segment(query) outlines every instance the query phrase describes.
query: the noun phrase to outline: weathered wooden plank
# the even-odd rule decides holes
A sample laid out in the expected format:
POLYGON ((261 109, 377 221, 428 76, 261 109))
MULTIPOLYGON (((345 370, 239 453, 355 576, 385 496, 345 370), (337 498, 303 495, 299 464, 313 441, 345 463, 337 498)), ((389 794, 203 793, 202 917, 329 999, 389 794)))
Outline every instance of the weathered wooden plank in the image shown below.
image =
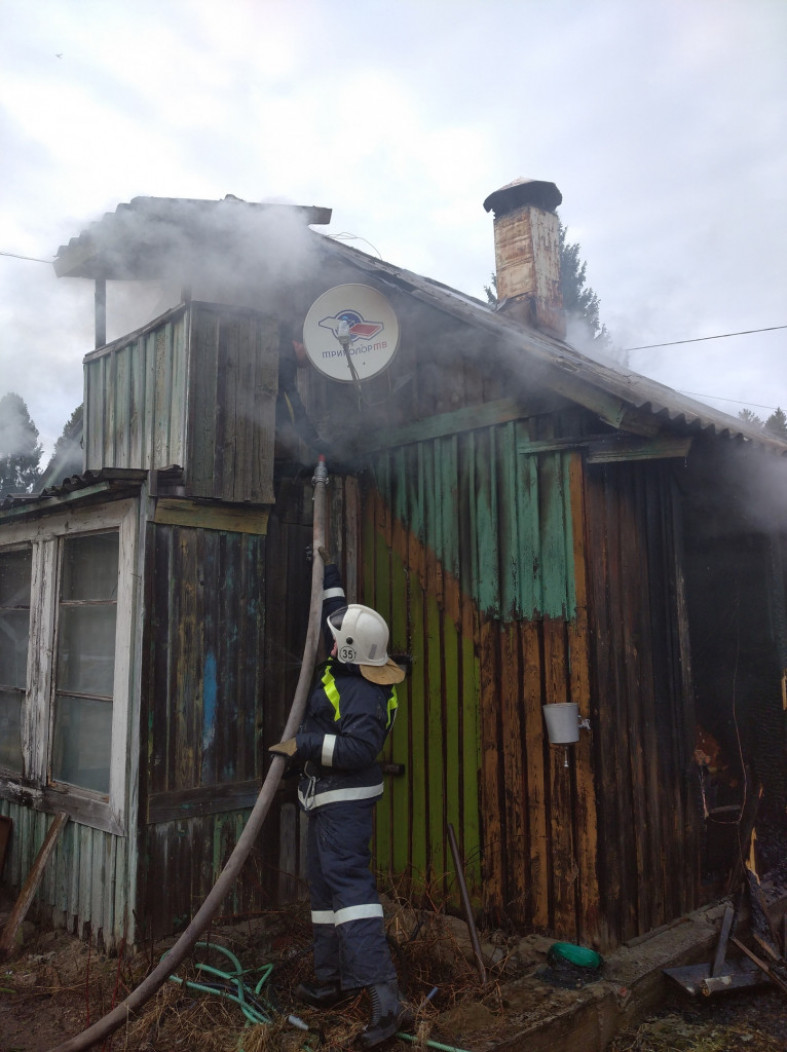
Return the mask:
POLYGON ((500 725, 499 752, 502 767, 501 784, 503 789, 506 869, 506 907, 512 920, 519 926, 526 922, 526 903, 529 881, 526 827, 526 804, 523 752, 522 697, 518 626, 514 622, 500 625, 500 725))
POLYGON ((218 328, 217 369, 215 393, 215 445, 212 452, 213 464, 213 480, 210 494, 226 501, 232 501, 232 481, 234 472, 235 434, 236 423, 234 397, 237 388, 236 359, 234 352, 234 338, 237 326, 235 319, 228 317, 221 317, 218 328))
POLYGON ((117 396, 116 357, 117 350, 115 347, 104 361, 104 376, 106 386, 104 390, 104 408, 103 431, 105 442, 103 463, 108 462, 109 466, 119 466, 116 459, 115 403, 117 396))
POLYGON ((468 406, 452 412, 430 416, 426 419, 402 427, 381 429, 375 432, 371 440, 370 450, 394 448, 442 437, 456 435, 473 430, 486 429, 492 425, 518 419, 523 416, 522 404, 510 399, 501 400, 478 405, 468 406))
MULTIPOLYGON (((448 870, 446 850, 446 807, 445 770, 447 765, 456 762, 456 741, 449 738, 446 733, 447 707, 449 703, 446 693, 443 672, 442 635, 441 617, 436 595, 427 592, 424 598, 425 637, 428 642, 425 657, 426 687, 427 786, 426 807, 428 814, 428 837, 429 871, 432 879, 441 881, 441 892, 445 894, 445 876, 448 870)), ((429 552, 427 562, 434 561, 434 556, 429 552)))
MULTIPOLYGON (((400 704, 391 740, 390 758, 393 762, 406 764, 406 782, 395 781, 390 787, 391 817, 391 864, 395 873, 408 872, 411 863, 412 819, 414 784, 410 738, 413 728, 413 716, 411 698, 411 674, 398 689, 400 704)), ((391 559, 392 575, 396 584, 393 594, 391 633, 393 643, 404 651, 411 652, 414 646, 410 628, 408 569, 405 562, 407 554, 407 536, 400 519, 394 518, 391 524, 391 559)), ((413 667, 413 675, 418 671, 413 667)))
POLYGON ((186 486, 188 494, 196 496, 213 496, 216 449, 218 434, 217 415, 218 401, 219 351, 219 316, 195 304, 192 309, 190 345, 190 371, 188 453, 186 467, 186 486))
MULTIPOLYGON (((391 521, 387 503, 377 500, 375 504, 375 526, 376 540, 371 549, 374 559, 371 577, 364 579, 365 587, 367 579, 371 589, 369 593, 364 590, 363 601, 369 602, 385 619, 391 632, 392 614, 395 603, 391 578, 390 555, 391 521)), ((393 854, 394 831, 390 823, 385 825, 380 823, 377 838, 378 863, 389 865, 393 854)), ((393 742, 389 735, 384 756, 392 762, 393 742)), ((403 695, 398 701, 404 701, 403 695)))
MULTIPOLYGON (((573 556, 576 603, 574 614, 567 624, 567 633, 571 700, 578 704, 580 716, 585 719, 592 717, 587 567, 588 552, 585 541, 586 517, 583 464, 580 455, 574 454, 566 459, 567 484, 571 505, 573 556)), ((593 736, 597 731, 597 724, 592 722, 590 732, 581 732, 579 741, 574 748, 575 760, 577 862, 579 869, 578 892, 580 899, 578 940, 590 943, 597 935, 600 905, 598 869, 598 824, 593 757, 593 736)))
POLYGON ((255 389, 255 372, 257 349, 256 333, 247 318, 235 325, 234 353, 236 386, 232 396, 234 404, 227 412, 232 418, 235 434, 233 446, 234 462, 231 475, 227 480, 227 489, 232 500, 243 500, 257 481, 252 478, 252 465, 256 424, 253 397, 255 389))
MULTIPOLYGON (((518 500, 518 525, 516 558, 519 566, 520 596, 519 600, 521 616, 527 620, 537 615, 543 608, 541 592, 541 544, 538 457, 519 455, 517 465, 515 490, 518 500)), ((518 435, 522 434, 527 425, 521 424, 518 435)))
POLYGON ((270 515, 270 508, 230 506, 208 504, 183 498, 169 498, 161 497, 156 500, 153 518, 155 523, 257 535, 261 535, 267 532, 270 515))
MULTIPOLYGON (((462 669, 457 622, 444 613, 441 620, 443 695, 443 712, 445 747, 445 756, 442 791, 444 799, 444 823, 453 825, 464 843, 464 832, 462 824, 462 785, 467 773, 464 769, 463 755, 464 751, 462 719, 462 669)), ((473 768, 470 776, 477 777, 473 768)))
POLYGON ((170 419, 168 464, 186 465, 186 440, 188 405, 188 385, 189 381, 188 362, 188 350, 186 320, 185 310, 181 315, 172 319, 170 325, 171 372, 170 377, 170 404, 169 409, 170 419))
POLYGON ((0 958, 7 956, 12 950, 18 929, 27 913, 43 876, 46 865, 55 847, 62 828, 68 820, 68 815, 61 812, 54 817, 41 847, 5 925, 0 940, 0 958))
POLYGON ((115 375, 114 386, 111 396, 115 404, 115 417, 113 427, 113 438, 112 465, 126 467, 131 466, 130 455, 130 442, 129 409, 131 385, 131 360, 134 349, 132 344, 116 349, 113 355, 115 363, 115 375))
POLYGON ((254 455, 251 466, 252 479, 256 484, 252 497, 266 503, 273 503, 275 497, 273 483, 273 473, 276 421, 276 405, 278 389, 278 328, 273 319, 258 319, 258 363, 255 378, 256 389, 255 402, 256 419, 254 455))
MULTIPOLYGON (((424 806, 428 791, 427 770, 428 740, 428 681, 424 649, 422 645, 418 647, 418 660, 414 664, 410 681, 410 707, 411 711, 409 751, 412 770, 411 835, 411 856, 414 875, 424 881, 429 880, 429 843, 428 808, 424 806)), ((410 572, 410 629, 413 640, 425 640, 425 598, 420 575, 410 572)), ((423 564, 423 556, 414 538, 409 549, 408 564, 423 564)))
POLYGON ((226 813, 237 810, 243 810, 252 807, 258 794, 261 783, 257 778, 231 783, 210 784, 184 789, 155 793, 151 795, 148 801, 146 824, 155 824, 183 820, 190 817, 201 818, 209 815, 226 813))
POLYGON ((518 513, 520 502, 517 481, 518 467, 514 423, 509 423, 496 428, 497 456, 490 469, 494 475, 498 496, 499 515, 498 522, 499 550, 500 599, 502 616, 507 620, 522 615, 520 572, 521 568, 518 555, 520 526, 518 513))
POLYGON ((462 829, 467 881, 475 900, 482 901, 481 810, 480 803, 481 735, 480 731, 481 691, 480 664, 475 641, 480 637, 478 614, 468 597, 462 601, 461 671, 461 722, 462 744, 461 769, 462 793, 462 829))
POLYGON ((566 617, 572 605, 569 595, 569 575, 572 569, 567 564, 567 557, 572 548, 567 542, 566 504, 562 468, 562 453, 539 456, 540 563, 541 599, 540 612, 546 617, 566 617))
POLYGON ((441 536, 442 523, 441 506, 438 497, 435 470, 435 449, 433 443, 420 443, 417 447, 419 451, 419 472, 423 481, 422 490, 424 525, 421 539, 425 547, 425 571, 424 588, 428 595, 442 598, 441 575, 437 556, 441 546, 438 540, 441 536))
MULTIPOLYGON (((574 844, 573 815, 574 800, 571 781, 572 746, 553 746, 548 749, 549 808, 548 830, 550 839, 552 878, 552 924, 555 931, 574 934, 576 930, 576 885, 579 874, 574 844)), ((560 619, 545 619, 543 625, 545 688, 545 704, 567 702, 567 660, 564 622, 560 619)))
POLYGON ((171 789, 174 783, 173 775, 176 752, 176 745, 168 702, 174 681, 172 670, 173 652, 168 644, 172 601, 175 585, 173 558, 174 530, 157 528, 151 525, 148 529, 148 550, 152 551, 150 588, 151 600, 151 621, 150 646, 152 655, 147 678, 146 701, 148 708, 148 731, 145 751, 150 783, 144 788, 152 793, 171 789))
POLYGON ((166 466, 171 462, 168 455, 171 418, 172 392, 172 362, 171 329, 167 326, 154 331, 154 357, 153 372, 154 394, 154 414, 152 420, 153 437, 152 442, 153 461, 152 466, 159 468, 166 466))
POLYGON ((491 466, 495 464, 497 451, 495 431, 477 433, 475 447, 476 463, 475 478, 476 490, 475 495, 476 507, 475 526, 477 531, 473 539, 477 552, 477 577, 473 594, 477 596, 482 614, 497 617, 501 611, 500 577, 499 522, 498 493, 491 466))
POLYGON ((482 620, 480 626, 480 670, 481 770, 481 801, 485 820, 483 845, 485 905, 499 911, 505 899, 504 833, 501 820, 503 810, 498 753, 502 731, 499 718, 498 634, 497 627, 492 621, 482 620))
POLYGON ((527 894, 530 921, 537 930, 546 930, 549 926, 550 896, 550 873, 547 822, 548 808, 545 734, 542 707, 543 702, 541 645, 539 627, 535 622, 527 621, 521 625, 523 659, 522 680, 526 758, 525 780, 527 799, 528 855, 527 869, 529 884, 527 894))

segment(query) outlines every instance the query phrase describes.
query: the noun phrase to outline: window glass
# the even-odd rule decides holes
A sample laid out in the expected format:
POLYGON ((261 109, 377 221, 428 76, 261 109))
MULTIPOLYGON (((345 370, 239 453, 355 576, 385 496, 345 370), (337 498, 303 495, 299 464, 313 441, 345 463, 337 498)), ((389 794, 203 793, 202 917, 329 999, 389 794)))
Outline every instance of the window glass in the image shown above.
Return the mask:
POLYGON ((62 547, 62 567, 58 616, 56 673, 56 698, 52 757, 52 775, 54 779, 106 794, 109 787, 119 540, 117 532, 63 538, 62 547))
POLYGON ((0 688, 0 768, 16 774, 21 774, 23 770, 23 765, 21 743, 21 718, 22 694, 18 691, 11 691, 0 688))
POLYGON ((56 779, 87 789, 106 794, 109 788, 112 706, 105 701, 77 697, 58 693, 53 750, 53 772, 56 779))
POLYGON ((116 600, 118 581, 118 533, 89 534, 69 537, 64 541, 61 597, 61 601, 77 601, 116 600))
POLYGON ((113 690, 115 638, 115 606, 102 603, 94 605, 71 606, 62 604, 60 615, 57 678, 58 690, 111 697, 113 690))
POLYGON ((29 635, 32 551, 29 547, 25 549, 0 553, 0 767, 15 773, 22 773, 23 767, 21 744, 21 714, 27 687, 27 666, 29 635))

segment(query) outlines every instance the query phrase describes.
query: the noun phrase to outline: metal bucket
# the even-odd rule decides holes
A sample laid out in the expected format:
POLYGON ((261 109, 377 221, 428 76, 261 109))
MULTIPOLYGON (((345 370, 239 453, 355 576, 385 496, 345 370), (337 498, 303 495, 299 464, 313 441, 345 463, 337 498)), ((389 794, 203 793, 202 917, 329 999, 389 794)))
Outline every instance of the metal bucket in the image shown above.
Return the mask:
POLYGON ((558 745, 574 743, 579 740, 579 716, 577 703, 553 703, 542 706, 550 744, 558 745))

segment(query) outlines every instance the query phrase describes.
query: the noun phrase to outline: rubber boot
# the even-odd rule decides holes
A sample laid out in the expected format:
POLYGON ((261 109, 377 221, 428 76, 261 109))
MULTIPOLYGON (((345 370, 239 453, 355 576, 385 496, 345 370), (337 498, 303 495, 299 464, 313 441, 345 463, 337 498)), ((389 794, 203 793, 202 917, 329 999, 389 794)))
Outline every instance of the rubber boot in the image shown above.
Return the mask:
POLYGON ((348 994, 342 991, 339 980, 330 982, 304 982, 295 987, 294 994, 299 1000, 318 1008, 331 1007, 348 994))
POLYGON ((400 1018, 403 1013, 403 1006, 400 1000, 397 982, 391 981, 386 983, 378 984, 368 987, 371 1000, 371 1018, 369 1023, 360 1035, 360 1043, 363 1048, 373 1048, 393 1035, 399 1027, 400 1018))

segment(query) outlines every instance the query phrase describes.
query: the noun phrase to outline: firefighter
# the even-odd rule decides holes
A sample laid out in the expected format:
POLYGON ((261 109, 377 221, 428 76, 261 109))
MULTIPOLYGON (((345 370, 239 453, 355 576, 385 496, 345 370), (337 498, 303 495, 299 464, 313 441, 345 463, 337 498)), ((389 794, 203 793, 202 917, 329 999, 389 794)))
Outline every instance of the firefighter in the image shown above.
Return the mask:
POLYGON ((300 806, 308 814, 307 865, 313 932, 315 982, 300 983, 295 995, 313 1006, 328 1007, 359 988, 366 987, 371 999, 371 1019, 359 1038, 364 1048, 376 1046, 397 1032, 403 1012, 394 964, 387 944, 382 908, 371 869, 371 842, 374 806, 383 793, 382 774, 376 759, 393 724, 397 706, 396 685, 404 679, 405 671, 388 657, 389 630, 385 621, 373 608, 347 603, 338 570, 321 549, 325 564, 323 596, 324 633, 330 656, 318 669, 301 726, 295 737, 270 747, 271 752, 295 758, 303 765, 298 794, 300 806))

